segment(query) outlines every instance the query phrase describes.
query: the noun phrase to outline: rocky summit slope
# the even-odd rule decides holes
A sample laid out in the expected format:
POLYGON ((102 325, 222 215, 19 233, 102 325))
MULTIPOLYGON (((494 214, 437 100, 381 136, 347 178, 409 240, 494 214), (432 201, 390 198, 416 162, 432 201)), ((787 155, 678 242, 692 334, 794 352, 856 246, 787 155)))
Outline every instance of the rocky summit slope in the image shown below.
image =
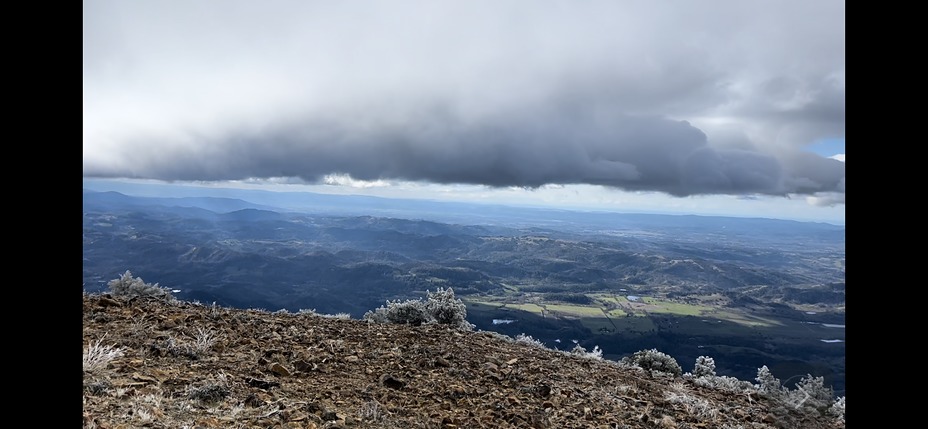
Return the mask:
POLYGON ((487 332, 459 332, 442 325, 407 326, 379 324, 316 315, 231 309, 185 302, 166 303, 152 298, 121 299, 106 295, 83 295, 83 428, 91 428, 573 428, 843 428, 843 423, 775 408, 764 396, 732 394, 696 385, 685 378, 658 377, 611 362, 538 347, 487 332))

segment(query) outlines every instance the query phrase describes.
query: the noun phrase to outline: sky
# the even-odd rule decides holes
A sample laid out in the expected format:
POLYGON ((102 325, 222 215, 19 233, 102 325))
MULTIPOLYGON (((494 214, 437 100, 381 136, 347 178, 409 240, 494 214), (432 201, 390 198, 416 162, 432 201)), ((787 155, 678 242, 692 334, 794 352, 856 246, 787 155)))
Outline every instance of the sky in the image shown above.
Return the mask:
POLYGON ((83 176, 190 184, 483 202, 631 212, 684 213, 783 218, 845 224, 845 1, 640 1, 470 0, 321 1, 161 0, 154 2, 83 0, 83 176))

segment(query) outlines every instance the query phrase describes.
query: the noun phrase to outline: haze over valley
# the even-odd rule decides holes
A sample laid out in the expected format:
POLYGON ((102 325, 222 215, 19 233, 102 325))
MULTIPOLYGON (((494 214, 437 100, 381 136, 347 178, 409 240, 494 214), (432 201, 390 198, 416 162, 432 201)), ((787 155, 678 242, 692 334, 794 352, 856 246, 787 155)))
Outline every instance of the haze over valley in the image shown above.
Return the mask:
POLYGON ((125 272, 172 289, 179 299, 243 308, 296 311, 309 308, 324 313, 350 313, 354 319, 390 300, 422 297, 426 291, 449 286, 468 304, 468 320, 479 328, 512 335, 527 333, 552 348, 571 349, 576 342, 590 350, 598 344, 606 358, 617 359, 644 348, 657 348, 686 363, 701 355, 714 356, 720 373, 750 380, 759 366, 767 365, 783 380, 808 373, 825 377, 839 395, 844 395, 845 227, 830 224, 751 218, 606 213, 352 196, 223 189, 219 198, 215 189, 85 180, 83 200, 83 279, 86 292, 105 292, 107 282, 125 272), (171 187, 176 198, 154 197, 171 187))

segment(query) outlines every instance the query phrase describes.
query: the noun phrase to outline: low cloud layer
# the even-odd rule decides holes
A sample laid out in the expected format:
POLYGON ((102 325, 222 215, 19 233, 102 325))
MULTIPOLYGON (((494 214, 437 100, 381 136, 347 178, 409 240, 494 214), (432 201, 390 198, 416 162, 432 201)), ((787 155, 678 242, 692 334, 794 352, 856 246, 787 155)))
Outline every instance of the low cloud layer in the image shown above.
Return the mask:
POLYGON ((172 180, 229 180, 293 176, 312 182, 398 180, 531 187, 553 184, 587 183, 629 190, 659 191, 680 196, 698 194, 806 194, 843 203, 845 163, 802 150, 822 138, 844 138, 844 3, 787 1, 746 5, 738 1, 683 2, 672 6, 645 2, 406 2, 322 3, 274 1, 130 2, 84 1, 84 175, 172 180))

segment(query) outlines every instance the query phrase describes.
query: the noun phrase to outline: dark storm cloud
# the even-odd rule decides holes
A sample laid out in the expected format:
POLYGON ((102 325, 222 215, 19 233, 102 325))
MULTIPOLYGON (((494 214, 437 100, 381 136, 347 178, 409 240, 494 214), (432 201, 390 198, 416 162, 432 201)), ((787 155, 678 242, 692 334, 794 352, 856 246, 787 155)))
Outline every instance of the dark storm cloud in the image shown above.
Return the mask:
POLYGON ((843 192, 844 163, 800 151, 820 137, 844 137, 843 2, 781 2, 746 7, 740 2, 675 3, 674 7, 648 2, 504 2, 377 2, 333 5, 309 2, 150 2, 89 1, 84 3, 84 175, 177 180, 217 180, 296 176, 313 182, 335 172, 365 180, 388 179, 530 187, 552 184, 585 183, 674 194, 771 194, 843 192))

